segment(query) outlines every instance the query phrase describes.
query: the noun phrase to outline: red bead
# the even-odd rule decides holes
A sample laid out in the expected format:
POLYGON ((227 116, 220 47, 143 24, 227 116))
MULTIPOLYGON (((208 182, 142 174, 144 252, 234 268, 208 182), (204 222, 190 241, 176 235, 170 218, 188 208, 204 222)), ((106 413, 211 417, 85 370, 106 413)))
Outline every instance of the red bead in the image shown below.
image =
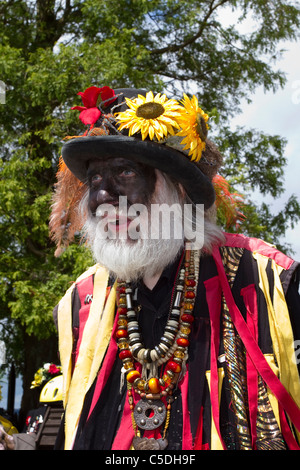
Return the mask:
POLYGON ((118 312, 117 310, 118 315, 126 315, 127 313, 127 309, 125 308, 118 308, 118 312))
POLYGON ((185 293, 185 297, 189 299, 193 299, 195 297, 195 293, 192 291, 188 291, 185 293))
POLYGON ((176 373, 179 373, 181 371, 181 367, 180 364, 179 364, 174 361, 169 361, 167 364, 167 368, 176 373))
POLYGON ((132 356, 131 351, 127 349, 122 350, 119 354, 119 358, 122 360, 127 358, 131 358, 132 356))
POLYGON ((183 314, 181 318, 182 322, 192 323, 194 320, 194 319, 193 315, 187 314, 183 314))
POLYGON ((186 285, 190 287, 194 287, 196 285, 196 281, 191 279, 187 279, 186 281, 186 285))
POLYGON ((118 331, 117 329, 116 336, 118 339, 123 338, 128 336, 128 334, 127 330, 123 329, 119 329, 118 331))
POLYGON ((177 344, 180 346, 184 347, 188 347, 189 345, 190 344, 188 339, 184 338, 178 338, 177 340, 177 344))
POLYGON ((126 288, 124 287, 120 287, 119 289, 119 293, 124 294, 126 292, 126 288))

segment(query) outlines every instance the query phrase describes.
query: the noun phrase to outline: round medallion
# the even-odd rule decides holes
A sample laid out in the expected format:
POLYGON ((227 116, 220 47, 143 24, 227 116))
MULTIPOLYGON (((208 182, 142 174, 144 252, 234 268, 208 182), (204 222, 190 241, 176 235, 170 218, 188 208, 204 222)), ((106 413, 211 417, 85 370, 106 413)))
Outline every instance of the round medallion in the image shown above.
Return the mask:
POLYGON ((164 404, 161 400, 151 400, 141 399, 135 407, 134 412, 134 416, 137 426, 142 429, 147 430, 152 430, 157 428, 162 425, 166 417, 166 408, 164 404))

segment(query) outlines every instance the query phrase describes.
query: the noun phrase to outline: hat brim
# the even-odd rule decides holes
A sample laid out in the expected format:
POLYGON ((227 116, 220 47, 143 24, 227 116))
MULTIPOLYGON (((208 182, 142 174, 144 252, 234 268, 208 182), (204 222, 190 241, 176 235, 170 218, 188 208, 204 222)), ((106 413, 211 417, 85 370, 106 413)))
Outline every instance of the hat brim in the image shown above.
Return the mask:
POLYGON ((88 162, 95 159, 124 158, 153 167, 165 173, 183 185, 188 195, 194 204, 203 204, 205 209, 211 207, 215 200, 215 193, 213 185, 209 178, 203 174, 196 164, 192 162, 180 152, 167 146, 150 141, 145 141, 126 136, 114 135, 106 136, 94 136, 74 138, 65 143, 62 149, 62 157, 65 163, 72 173, 82 182, 86 182, 86 178, 88 162))

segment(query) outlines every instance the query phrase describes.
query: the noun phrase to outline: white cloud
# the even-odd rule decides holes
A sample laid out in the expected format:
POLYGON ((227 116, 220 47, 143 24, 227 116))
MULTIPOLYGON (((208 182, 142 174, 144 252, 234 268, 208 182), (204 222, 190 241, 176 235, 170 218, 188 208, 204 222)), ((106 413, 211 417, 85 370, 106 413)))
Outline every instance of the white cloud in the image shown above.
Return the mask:
MULTIPOLYGON (((300 48, 299 43, 290 43, 285 45, 286 52, 283 55, 282 59, 277 66, 287 75, 287 82, 283 89, 278 90, 274 93, 271 92, 265 93, 260 87, 253 96, 251 104, 242 103, 242 114, 235 117, 232 121, 233 128, 238 125, 250 128, 255 128, 272 135, 279 135, 287 140, 285 155, 287 159, 287 165, 285 169, 285 192, 279 199, 273 202, 273 210, 280 209, 292 194, 296 194, 300 201, 300 63, 299 59, 300 48)), ((286 242, 291 244, 295 253, 294 258, 300 261, 300 223, 293 229, 288 229, 286 236, 286 242)))

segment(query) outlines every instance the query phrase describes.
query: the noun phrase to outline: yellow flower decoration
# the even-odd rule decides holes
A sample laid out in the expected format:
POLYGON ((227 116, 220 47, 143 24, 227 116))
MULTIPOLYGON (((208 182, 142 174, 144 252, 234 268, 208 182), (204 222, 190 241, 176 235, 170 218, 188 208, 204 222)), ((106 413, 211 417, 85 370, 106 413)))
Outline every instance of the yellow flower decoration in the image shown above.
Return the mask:
POLYGON ((179 120, 181 129, 176 135, 184 137, 181 143, 185 145, 184 150, 189 149, 189 155, 192 161, 200 161, 202 153, 205 149, 205 143, 208 127, 207 123, 208 119, 208 115, 199 107, 197 98, 194 96, 190 99, 185 93, 182 101, 184 108, 184 110, 179 120))
POLYGON ((151 140, 155 139, 159 141, 164 138, 175 133, 174 129, 180 129, 177 121, 180 116, 183 109, 176 100, 168 99, 165 94, 161 95, 160 93, 155 95, 155 97, 151 91, 144 96, 140 95, 134 99, 125 98, 129 109, 123 112, 116 113, 117 120, 120 122, 119 130, 128 129, 129 131, 129 136, 140 132, 144 141, 148 136, 151 140))
POLYGON ((44 378, 43 373, 43 369, 41 368, 35 373, 34 377, 34 381, 31 382, 31 388, 39 387, 43 381, 44 378))

